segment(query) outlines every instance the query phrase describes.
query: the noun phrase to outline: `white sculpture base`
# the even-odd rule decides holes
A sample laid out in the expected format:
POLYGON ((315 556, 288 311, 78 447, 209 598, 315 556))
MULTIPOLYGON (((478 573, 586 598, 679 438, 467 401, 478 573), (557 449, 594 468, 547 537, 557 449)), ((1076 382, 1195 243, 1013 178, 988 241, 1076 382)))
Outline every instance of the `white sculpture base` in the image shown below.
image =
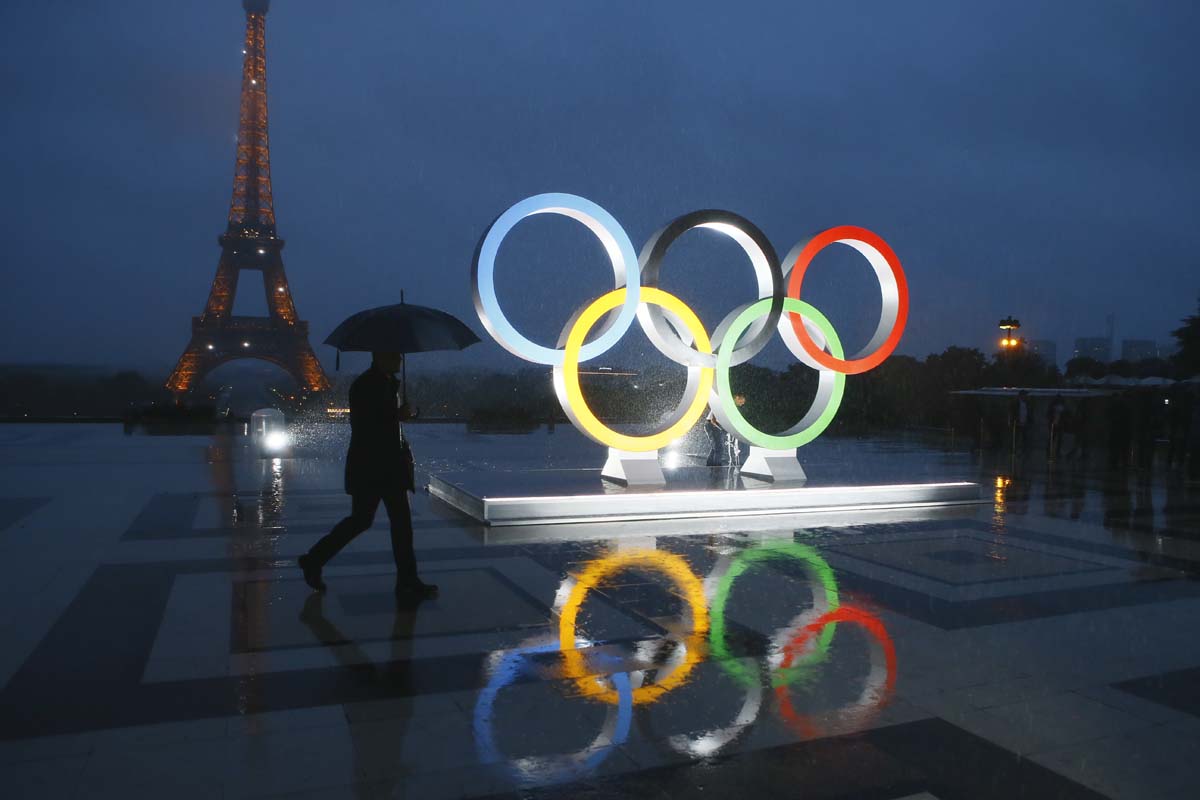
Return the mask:
POLYGON ((640 452, 630 452, 609 448, 607 460, 601 474, 603 478, 628 486, 666 485, 666 480, 658 461, 658 451, 640 452))
POLYGON ((772 450, 751 445, 747 459, 739 471, 742 475, 774 482, 805 482, 807 477, 793 450, 772 450))

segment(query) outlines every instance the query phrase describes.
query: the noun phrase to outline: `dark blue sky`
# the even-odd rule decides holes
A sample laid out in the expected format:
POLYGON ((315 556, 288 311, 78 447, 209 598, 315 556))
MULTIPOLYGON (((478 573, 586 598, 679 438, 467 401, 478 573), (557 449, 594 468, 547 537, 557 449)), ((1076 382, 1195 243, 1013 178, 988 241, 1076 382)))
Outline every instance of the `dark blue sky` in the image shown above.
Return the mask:
MULTIPOLYGON (((728 208, 757 222, 782 254, 799 238, 835 224, 862 224, 888 239, 907 268, 913 311, 900 352, 921 356, 953 343, 992 348, 997 318, 1015 313, 1031 338, 1057 339, 1061 359, 1076 336, 1100 334, 1108 313, 1117 314, 1117 336, 1160 340, 1196 307, 1200 168, 1199 15, 1195 2, 707 3, 703 2, 502 3, 276 0, 268 17, 268 67, 275 199, 288 276, 320 355, 332 365, 332 352, 318 344, 340 319, 359 308, 397 301, 402 286, 410 301, 444 307, 476 326, 469 288, 470 254, 487 223, 516 199, 546 190, 580 193, 611 210, 636 244, 676 215, 704 207, 728 208)), ((0 58, 5 96, 3 186, 4 296, 0 326, 0 360, 104 363, 167 370, 182 348, 214 274, 231 186, 244 19, 238 0, 194 2, 7 0, 0 11, 0 58)), ((586 232, 568 221, 534 220, 519 227, 501 259, 503 298, 535 336, 550 343, 573 308, 605 288, 604 266, 586 232)), ((699 231, 686 237, 668 259, 664 286, 696 306, 710 331, 730 307, 751 297, 750 268, 726 245, 699 231)), ((865 341, 878 305, 866 266, 832 253, 819 259, 808 298, 827 311, 852 349, 865 341)), ((517 366, 516 360, 488 342, 463 362, 517 366)))

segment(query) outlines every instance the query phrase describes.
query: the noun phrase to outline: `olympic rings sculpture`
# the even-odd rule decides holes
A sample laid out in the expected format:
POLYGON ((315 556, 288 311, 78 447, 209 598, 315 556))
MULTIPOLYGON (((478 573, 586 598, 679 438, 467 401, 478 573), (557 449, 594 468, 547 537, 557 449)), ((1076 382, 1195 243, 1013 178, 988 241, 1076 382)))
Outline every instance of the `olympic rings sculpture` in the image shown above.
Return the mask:
POLYGON ((657 550, 624 551, 589 561, 577 576, 562 579, 553 607, 559 618, 558 635, 542 635, 488 657, 486 683, 477 700, 474 716, 475 741, 482 762, 505 766, 519 782, 543 784, 579 779, 595 768, 628 739, 635 713, 641 708, 639 727, 647 727, 647 738, 696 759, 714 756, 741 738, 769 703, 764 688, 773 689, 776 713, 802 739, 843 732, 849 727, 860 726, 892 697, 897 668, 894 645, 881 619, 863 609, 840 603, 834 571, 813 547, 789 541, 747 548, 720 557, 702 582, 680 555, 657 550), (495 739, 495 707, 498 694, 510 684, 531 679, 570 685, 567 695, 600 704, 606 710, 596 737, 580 751, 561 755, 509 757, 502 753, 495 739), (637 641, 628 655, 618 654, 616 643, 602 646, 577 632, 580 611, 590 593, 629 569, 667 577, 684 608, 678 625, 659 621, 669 631, 666 637, 637 641), (726 609, 735 583, 757 565, 786 562, 800 567, 811 592, 811 605, 770 636, 766 657, 731 653, 726 640, 726 609), (647 714, 665 695, 683 688, 696 667, 707 657, 746 692, 733 720, 722 727, 664 737, 654 735, 647 714), (870 667, 857 699, 846 707, 817 712, 797 709, 791 693, 811 685, 812 669, 826 661, 839 624, 859 628, 868 643, 870 667))
POLYGON ((878 366, 894 351, 904 333, 910 298, 903 268, 889 245, 873 232, 857 226, 835 226, 795 245, 781 263, 767 237, 747 219, 728 211, 704 210, 682 215, 650 237, 638 257, 627 233, 605 209, 584 198, 559 192, 532 196, 513 205, 492 223, 477 248, 472 269, 473 302, 481 322, 499 345, 524 360, 553 367, 555 389, 565 414, 580 431, 593 440, 616 450, 647 452, 665 447, 692 427, 709 407, 722 426, 746 443, 771 450, 795 449, 812 441, 831 424, 843 396, 846 375, 859 374, 878 366), (557 349, 536 344, 518 331, 503 312, 495 290, 495 266, 501 243, 521 220, 539 214, 561 215, 582 223, 601 241, 613 269, 614 289, 576 311, 563 328, 557 349), (660 432, 638 436, 622 434, 604 425, 589 408, 579 385, 579 364, 603 355, 628 331, 635 318, 657 351, 688 369, 683 397, 660 432), (715 231, 734 241, 745 252, 755 273, 759 299, 731 310, 710 337, 694 312, 683 301, 658 287, 662 262, 670 246, 684 233, 699 228, 715 231), (881 317, 867 345, 848 358, 832 325, 816 308, 801 299, 802 281, 815 255, 835 242, 852 247, 868 261, 879 283, 882 302, 881 317), (749 361, 764 348, 776 330, 797 360, 819 371, 818 391, 810 410, 798 423, 778 435, 760 431, 744 419, 734 402, 729 380, 730 367, 749 361))

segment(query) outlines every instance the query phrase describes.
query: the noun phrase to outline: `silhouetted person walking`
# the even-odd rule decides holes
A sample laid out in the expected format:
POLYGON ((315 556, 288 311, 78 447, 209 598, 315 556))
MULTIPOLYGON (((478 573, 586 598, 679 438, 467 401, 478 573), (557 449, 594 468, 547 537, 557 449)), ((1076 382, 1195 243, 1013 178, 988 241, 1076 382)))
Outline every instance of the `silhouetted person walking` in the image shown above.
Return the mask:
POLYGON ((395 591, 398 599, 406 600, 431 596, 437 592, 437 586, 423 583, 418 576, 413 545, 413 534, 407 492, 414 489, 411 457, 401 438, 400 422, 414 417, 407 405, 399 406, 397 373, 402 365, 403 354, 390 352, 375 352, 371 367, 354 381, 349 392, 351 435, 345 470, 345 491, 352 496, 352 512, 299 559, 306 583, 315 590, 322 591, 326 588, 321 575, 323 566, 352 540, 371 526, 379 503, 383 502, 389 517, 393 554, 397 572, 395 591))

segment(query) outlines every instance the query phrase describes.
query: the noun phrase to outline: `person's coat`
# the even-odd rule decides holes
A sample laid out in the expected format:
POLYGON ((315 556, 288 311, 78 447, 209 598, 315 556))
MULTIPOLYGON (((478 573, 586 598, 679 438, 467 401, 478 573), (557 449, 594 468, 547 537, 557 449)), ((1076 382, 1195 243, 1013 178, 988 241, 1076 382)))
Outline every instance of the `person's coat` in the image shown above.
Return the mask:
POLYGON ((381 495, 397 491, 408 491, 413 488, 412 477, 407 462, 408 456, 401 439, 398 400, 398 382, 396 378, 372 367, 358 377, 351 386, 349 393, 350 422, 352 430, 345 471, 345 491, 351 495, 362 494, 381 495))

